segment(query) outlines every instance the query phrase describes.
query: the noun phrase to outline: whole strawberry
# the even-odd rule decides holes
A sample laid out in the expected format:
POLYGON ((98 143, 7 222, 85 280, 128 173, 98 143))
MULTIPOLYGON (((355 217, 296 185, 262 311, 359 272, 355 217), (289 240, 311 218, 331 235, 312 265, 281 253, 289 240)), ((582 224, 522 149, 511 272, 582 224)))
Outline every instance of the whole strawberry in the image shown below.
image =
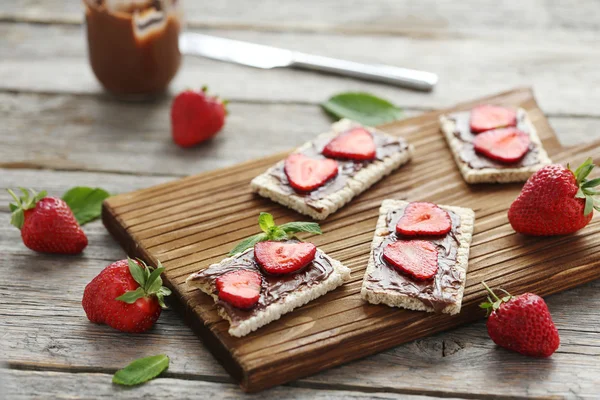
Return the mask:
POLYGON ((489 294, 487 302, 480 304, 481 308, 487 309, 488 313, 487 327, 490 338, 498 345, 507 349, 515 351, 524 355, 538 357, 548 357, 554 353, 559 346, 560 340, 558 332, 553 322, 545 301, 540 297, 531 293, 526 293, 516 297, 505 291, 506 296, 499 298, 486 284, 482 282, 489 294))
POLYGON ((187 90, 177 95, 173 102, 171 110, 171 114, 172 136, 175 143, 182 147, 191 147, 200 143, 212 137, 222 129, 227 114, 226 103, 215 96, 209 96, 207 93, 207 88, 203 87, 201 91, 187 90))
POLYGON ((600 204, 592 197, 597 194, 594 188, 600 184, 600 178, 589 180, 587 178, 594 166, 591 158, 585 161, 574 173, 567 167, 557 164, 544 167, 531 176, 524 186, 520 194, 510 207, 508 213, 508 219, 514 230, 522 234, 540 236, 563 235, 573 233, 586 226, 592 219, 594 209, 600 210, 600 204))
POLYGON ((61 198, 47 197, 45 191, 37 193, 33 190, 29 192, 23 188, 19 188, 24 196, 18 197, 11 189, 7 190, 16 202, 9 205, 12 214, 10 223, 20 229, 23 242, 28 248, 39 252, 69 254, 78 254, 87 246, 88 240, 68 205, 61 198))
POLYGON ((149 268, 143 261, 129 259, 121 260, 109 265, 86 286, 82 301, 83 308, 89 320, 96 323, 105 324, 124 332, 143 332, 151 328, 158 319, 161 313, 161 309, 165 308, 164 297, 172 293, 168 288, 162 286, 162 280, 160 275, 164 270, 160 263, 156 269, 149 268))

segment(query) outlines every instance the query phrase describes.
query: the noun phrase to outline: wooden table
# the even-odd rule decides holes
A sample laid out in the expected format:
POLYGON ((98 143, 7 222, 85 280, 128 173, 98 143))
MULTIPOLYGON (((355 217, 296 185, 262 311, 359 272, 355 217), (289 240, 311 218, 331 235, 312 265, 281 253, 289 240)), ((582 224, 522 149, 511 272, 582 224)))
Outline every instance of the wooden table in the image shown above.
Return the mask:
MULTIPOLYGON (((199 172, 229 165, 293 147, 326 128, 330 121, 317 104, 339 91, 364 90, 389 99, 406 109, 406 116, 524 85, 532 85, 541 105, 564 144, 574 144, 600 137, 600 67, 600 20, 600 3, 594 0, 579 0, 570 4, 549 1, 513 2, 501 9, 498 1, 352 1, 316 0, 300 2, 256 1, 185 2, 189 29, 330 56, 437 71, 441 82, 433 93, 427 94, 337 77, 287 70, 265 71, 189 57, 172 86, 172 94, 187 87, 205 84, 231 102, 226 128, 214 140, 191 150, 180 149, 170 140, 168 112, 171 96, 149 104, 118 102, 102 92, 88 67, 79 2, 59 0, 39 2, 17 0, 0 4, 0 186, 45 188, 54 196, 75 185, 98 185, 112 192, 125 192, 199 172)), ((8 398, 136 398, 240 397, 244 396, 175 311, 165 311, 154 329, 143 335, 127 335, 88 322, 80 304, 84 287, 106 264, 126 256, 98 221, 84 226, 91 243, 82 256, 70 257, 35 254, 22 245, 18 231, 9 225, 8 194, 0 191, 0 210, 4 223, 0 224, 0 359, 6 362, 0 372, 0 393, 8 398), (169 371, 160 378, 131 390, 111 385, 111 374, 135 358, 160 353, 171 356, 169 371)), ((423 398, 540 397, 597 398, 600 393, 600 282, 595 282, 547 299, 562 340, 561 348, 548 360, 526 358, 494 347, 482 322, 414 342, 362 360, 264 392, 260 398, 423 398)))

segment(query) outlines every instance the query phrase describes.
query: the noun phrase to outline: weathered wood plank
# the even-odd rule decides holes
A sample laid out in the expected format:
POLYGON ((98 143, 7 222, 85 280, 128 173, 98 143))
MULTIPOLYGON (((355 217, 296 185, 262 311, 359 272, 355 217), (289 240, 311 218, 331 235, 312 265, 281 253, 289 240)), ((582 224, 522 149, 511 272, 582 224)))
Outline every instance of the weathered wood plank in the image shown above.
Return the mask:
MULTIPOLYGON (((80 373, 76 374, 53 371, 49 372, 0 369, 0 383, 4 383, 3 390, 3 395, 12 400, 29 399, 33 396, 37 398, 100 399, 129 399, 133 400, 142 399, 159 399, 163 400, 196 398, 211 399, 252 398, 252 396, 241 394, 236 386, 229 384, 220 384, 212 382, 172 378, 168 372, 148 383, 134 387, 124 387, 112 384, 111 375, 99 373, 80 373)), ((311 399, 322 400, 345 399, 355 400, 382 399, 433 400, 433 397, 408 394, 386 393, 379 393, 369 390, 362 392, 341 389, 337 390, 317 390, 308 388, 288 387, 278 387, 261 393, 260 398, 266 400, 295 399, 311 399)))
MULTIPOLYGON (((519 192, 519 185, 470 187, 456 174, 454 162, 439 141, 438 112, 433 112, 389 125, 389 132, 404 136, 417 148, 414 160, 322 224, 325 234, 311 239, 332 256, 349 265, 353 271, 352 280, 340 289, 242 339, 233 338, 226 333, 228 325, 217 316, 212 300, 182 283, 186 275, 224 256, 233 244, 249 233, 240 231, 255 224, 256 214, 272 203, 249 198, 249 189, 226 187, 247 182, 276 157, 220 171, 220 175, 208 183, 203 174, 180 181, 174 185, 163 186, 107 200, 103 213, 105 225, 124 247, 155 263, 160 258, 166 268, 165 279, 185 304, 183 312, 189 316, 199 334, 222 345, 227 351, 224 356, 219 346, 212 349, 247 390, 257 390, 281 383, 409 341, 483 317, 476 304, 485 297, 480 282, 484 279, 493 286, 501 284, 507 289, 516 292, 532 290, 546 296, 598 278, 597 260, 593 255, 598 246, 596 235, 600 228, 597 220, 579 234, 560 238, 528 239, 515 234, 506 221, 506 209, 519 192), (462 314, 450 317, 365 305, 358 295, 372 236, 372 225, 382 198, 392 197, 455 204, 473 208, 477 217, 462 314), (217 192, 246 202, 244 215, 212 215, 212 196, 217 192), (159 208, 164 204, 165 210, 187 192, 201 194, 204 198, 187 199, 192 206, 162 219, 159 208), (155 226, 150 226, 139 218, 147 206, 157 207, 154 215, 162 220, 155 226), (135 203, 136 195, 143 202, 150 196, 148 204, 135 203), (561 252, 559 248, 571 248, 571 253, 561 252), (234 182, 227 178, 235 172, 234 182), (447 172, 440 178, 439 170, 447 172), (202 214, 202 222, 195 218, 202 214)), ((561 162, 598 156, 598 143, 567 151, 558 145, 545 119, 527 90, 516 90, 483 100, 523 107, 528 110, 549 153, 561 162)), ((279 207, 278 212, 288 220, 298 216, 279 207)), ((472 103, 460 105, 460 109, 472 108, 472 103)))
MULTIPOLYGON (((352 60, 388 64, 434 71, 440 74, 440 83, 433 93, 422 93, 352 79, 293 70, 261 70, 199 58, 188 57, 172 86, 173 91, 206 83, 223 96, 232 100, 317 103, 340 91, 355 90, 368 91, 390 99, 401 106, 412 108, 442 108, 458 102, 487 95, 517 86, 532 85, 543 110, 551 114, 599 116, 600 93, 589 90, 589 84, 600 80, 600 56, 596 50, 600 42, 597 34, 552 34, 547 32, 508 34, 499 37, 419 38, 392 36, 345 36, 321 34, 279 33, 243 31, 217 31, 219 35, 352 60)), ((85 44, 80 26, 47 26, 0 23, 0 90, 84 93, 98 93, 100 89, 87 63, 85 44)))
MULTIPOLYGON (((20 367, 28 367, 113 372, 134 358, 161 352, 173 357, 171 373, 189 379, 230 380, 201 342, 174 311, 165 311, 153 331, 142 335, 124 335, 104 326, 89 324, 81 308, 80 301, 85 284, 111 261, 125 256, 97 221, 84 227, 91 243, 82 257, 67 257, 40 255, 31 252, 22 245, 18 232, 7 224, 7 193, 0 191, 1 219, 5 221, 0 227, 0 252, 3 256, 3 273, 0 279, 0 329, 3 333, 0 358, 20 367)), ((551 360, 532 360, 496 348, 487 336, 484 323, 480 322, 446 333, 415 341, 374 356, 298 381, 294 385, 313 387, 346 387, 361 390, 381 390, 414 393, 414 391, 442 395, 473 395, 473 388, 485 388, 485 393, 503 396, 586 396, 592 396, 600 371, 595 361, 600 354, 600 322, 596 311, 600 306, 600 280, 549 298, 548 303, 561 334, 562 346, 551 360), (499 379, 489 380, 489 371, 499 371, 499 379), (511 377, 518 375, 524 377, 521 386, 511 377), (431 382, 436 382, 435 388, 431 389, 431 382)), ((117 192, 148 186, 168 178, 88 173, 18 170, 1 170, 0 175, 12 185, 21 182, 36 187, 47 182, 51 194, 60 194, 72 185, 102 182, 112 191, 117 192)))
POLYGON ((165 99, 156 103, 122 103, 88 96, 38 95, 27 94, 17 95, 0 93, 0 117, 4 121, 0 140, 0 167, 71 169, 132 172, 147 174, 187 175, 196 172, 210 170, 289 149, 327 129, 331 121, 317 105, 257 104, 233 103, 228 106, 230 112, 224 130, 213 139, 195 148, 183 150, 173 143, 170 131, 170 99, 165 99))
MULTIPOLYGON (((597 20, 587 17, 600 13, 600 6, 595 0, 580 0, 570 5, 560 2, 552 2, 540 0, 524 2, 509 2, 501 6, 494 0, 469 0, 458 3, 452 1, 420 0, 401 1, 389 0, 354 0, 341 3, 334 0, 315 0, 299 2, 290 2, 283 7, 278 0, 263 0, 251 2, 236 0, 228 0, 217 2, 206 2, 188 1, 183 4, 187 23, 194 27, 204 27, 238 29, 257 29, 295 31, 328 31, 346 33, 404 33, 437 35, 455 32, 517 29, 521 31, 595 30, 600 28, 597 20)), ((49 0, 33 3, 27 0, 11 1, 0 5, 0 17, 6 20, 18 20, 46 22, 80 23, 82 18, 82 5, 78 2, 67 2, 60 0, 49 0)))
MULTIPOLYGON (((479 322, 449 332, 418 340, 382 353, 296 382, 294 386, 321 387, 343 387, 377 391, 381 390, 438 395, 490 394, 501 396, 532 396, 567 395, 591 396, 599 383, 600 367, 596 361, 600 353, 600 322, 596 311, 600 306, 600 280, 546 299, 561 335, 561 347, 550 360, 530 359, 495 347, 487 336, 484 323, 479 322), (517 385, 514 380, 517 376, 527 384, 517 385), (490 379, 490 371, 496 371, 496 379, 490 379)), ((0 328, 4 335, 0 347, 0 358, 19 368, 46 368, 77 371, 113 372, 135 358, 164 352, 172 358, 170 374, 187 379, 229 381, 228 377, 191 330, 184 325, 179 315, 172 311, 165 311, 154 329, 145 334, 129 335, 119 333, 105 326, 94 325, 88 322, 79 303, 84 286, 108 261, 92 260, 81 257, 58 257, 32 254, 27 257, 16 255, 3 258, 3 273, 0 279, 0 328)), ((9 252, 0 248, 2 255, 9 252)))
MULTIPOLYGON (((43 168, 77 170, 110 171, 145 174, 184 175, 215 169, 289 149, 302 143, 328 128, 331 120, 317 105, 233 103, 229 105, 230 114, 224 130, 212 140, 192 149, 180 149, 171 140, 169 115, 170 101, 166 99, 149 104, 124 103, 88 96, 0 93, 0 114, 3 124, 0 140, 0 167, 21 168, 43 168)), ((563 144, 568 145, 600 137, 600 118, 586 118, 556 117, 549 120, 556 127, 563 144)), ((27 185, 27 182, 12 181, 1 184, 8 186, 27 185)), ((98 175, 91 175, 95 181, 111 184, 110 179, 103 179, 98 175)), ((127 191, 127 187, 120 184, 112 186, 119 191, 127 191)), ((46 174, 47 178, 44 182, 52 183, 56 177, 46 174)), ((407 110, 404 115, 413 116, 420 111, 407 110)), ((446 145, 440 136, 441 147, 446 145)), ((136 179, 127 178, 131 183, 136 179)))

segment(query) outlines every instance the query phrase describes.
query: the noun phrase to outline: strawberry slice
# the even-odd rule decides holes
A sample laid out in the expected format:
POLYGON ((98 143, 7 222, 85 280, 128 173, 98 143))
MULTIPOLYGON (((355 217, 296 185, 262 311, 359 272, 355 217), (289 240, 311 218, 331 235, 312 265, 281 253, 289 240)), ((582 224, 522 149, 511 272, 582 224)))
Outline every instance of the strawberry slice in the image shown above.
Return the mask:
POLYGON ((493 129, 507 127, 512 127, 517 125, 517 115, 516 110, 509 108, 491 105, 480 105, 472 109, 470 119, 470 128, 473 133, 478 133, 493 129))
POLYGON ((308 192, 317 189, 338 174, 338 164, 335 160, 327 159, 313 159, 303 154, 296 153, 291 155, 285 160, 284 169, 286 175, 292 188, 299 191, 308 192))
POLYGON ((224 301, 237 308, 246 309, 252 308, 259 300, 261 290, 262 278, 259 272, 243 269, 225 273, 216 279, 216 284, 219 299, 224 301))
POLYGON ((438 268, 438 253, 434 244, 428 241, 420 240, 411 240, 409 241, 399 241, 389 244, 384 248, 383 257, 387 262, 400 271, 410 276, 416 280, 427 280, 433 278, 437 272, 438 268))
POLYGON ((373 160, 376 155, 376 145, 370 132, 363 128, 354 128, 339 135, 330 141, 325 147, 322 152, 326 157, 348 159, 361 161, 366 160, 373 160))
POLYGON ((313 243, 299 242, 288 242, 267 241, 257 243, 254 247, 254 252, 255 258, 264 271, 271 274, 285 274, 294 272, 303 268, 309 264, 314 260, 316 252, 316 247, 313 243))
POLYGON ((407 236, 415 236, 419 235, 434 236, 444 235, 451 230, 451 218, 447 212, 433 203, 425 202, 414 202, 407 205, 402 216, 396 226, 396 233, 407 236))
POLYGON ((523 158, 529 150, 530 142, 529 135, 522 131, 516 128, 507 128, 503 129, 498 129, 487 131, 476 136, 473 142, 474 147, 476 152, 481 154, 491 159, 506 163, 511 163, 516 162, 523 158))

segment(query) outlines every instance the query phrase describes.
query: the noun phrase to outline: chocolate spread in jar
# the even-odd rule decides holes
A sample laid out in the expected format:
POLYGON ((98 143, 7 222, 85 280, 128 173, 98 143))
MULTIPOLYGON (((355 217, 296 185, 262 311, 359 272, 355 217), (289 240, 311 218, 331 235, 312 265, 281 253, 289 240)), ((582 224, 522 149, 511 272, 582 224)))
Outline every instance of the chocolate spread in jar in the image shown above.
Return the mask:
POLYGON ((181 60, 178 44, 178 39, 181 28, 181 20, 178 14, 177 0, 83 0, 85 7, 89 58, 92 69, 100 83, 110 92, 120 95, 153 95, 164 91, 178 70, 181 60))
MULTIPOLYGON (((376 132, 370 131, 376 147, 376 156, 374 160, 359 161, 336 159, 338 166, 338 174, 327 182, 322 186, 310 192, 299 192, 294 190, 290 185, 284 170, 284 163, 279 163, 271 170, 270 175, 277 179, 281 189, 288 194, 302 197, 307 205, 320 211, 322 211, 316 204, 317 201, 345 187, 348 179, 354 176, 362 169, 366 167, 373 162, 380 161, 394 154, 408 149, 408 144, 403 138, 392 138, 376 132)), ((333 138, 324 138, 313 141, 311 147, 300 152, 310 158, 319 159, 327 158, 321 154, 324 148, 333 138)))
POLYGON ((438 252, 438 270, 436 275, 433 279, 422 281, 415 280, 399 271, 394 267, 388 264, 383 257, 383 250, 387 245, 400 239, 394 231, 397 223, 404 213, 405 207, 397 209, 390 211, 387 216, 387 226, 390 233, 386 236, 380 245, 374 249, 373 254, 375 268, 367 278, 367 287, 372 290, 392 290, 414 298, 422 302, 426 305, 440 311, 448 305, 457 302, 454 295, 462 285, 464 277, 461 277, 461 273, 455 268, 458 249, 460 245, 457 235, 460 225, 460 217, 450 210, 446 210, 451 217, 452 225, 451 231, 443 237, 427 237, 422 240, 427 240, 436 245, 438 252))
POLYGON ((257 304, 252 308, 248 310, 239 309, 226 302, 219 300, 215 303, 224 310, 231 319, 231 324, 235 325, 251 317, 261 310, 295 292, 322 282, 330 276, 334 269, 329 259, 321 250, 317 250, 314 260, 304 268, 294 273, 281 275, 271 275, 263 271, 254 258, 254 250, 252 249, 232 259, 224 265, 212 266, 194 275, 193 281, 208 281, 214 294, 218 293, 216 286, 216 279, 223 274, 240 269, 245 269, 259 272, 262 277, 262 284, 261 293, 257 304))
MULTIPOLYGON (((517 168, 534 165, 539 163, 539 147, 535 142, 530 142, 529 150, 522 159, 514 163, 504 163, 489 158, 476 152, 472 143, 477 134, 472 133, 470 127, 470 111, 451 114, 448 118, 455 122, 455 127, 454 136, 462 142, 463 144, 459 154, 462 161, 468 164, 471 168, 476 169, 492 168, 496 169, 511 168, 517 168)), ((525 114, 518 111, 517 118, 517 128, 525 133, 530 134, 530 128, 525 121, 525 114)))

